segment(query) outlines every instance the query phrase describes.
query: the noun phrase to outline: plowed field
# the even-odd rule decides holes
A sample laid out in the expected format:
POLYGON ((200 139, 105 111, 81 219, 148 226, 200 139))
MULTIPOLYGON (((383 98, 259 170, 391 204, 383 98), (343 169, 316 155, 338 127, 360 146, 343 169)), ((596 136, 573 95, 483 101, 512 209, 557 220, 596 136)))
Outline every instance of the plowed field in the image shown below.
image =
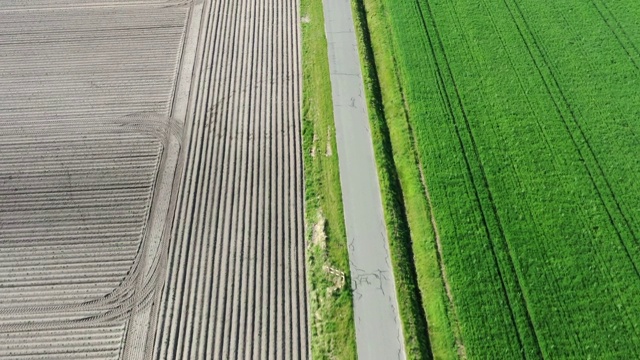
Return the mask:
POLYGON ((186 166, 174 229, 174 240, 170 248, 168 278, 162 298, 162 307, 156 332, 155 358, 303 358, 307 356, 307 314, 304 267, 302 175, 300 133, 300 90, 297 4, 288 1, 212 1, 204 11, 201 34, 205 37, 201 50, 202 57, 193 106, 195 117, 191 126, 186 166))
POLYGON ((261 2, 215 0, 200 2, 169 1, 85 2, 69 0, 9 1, 0 1, 0 359, 16 359, 285 358, 308 357, 306 292, 303 229, 303 190, 300 133, 299 21, 296 1, 261 2))

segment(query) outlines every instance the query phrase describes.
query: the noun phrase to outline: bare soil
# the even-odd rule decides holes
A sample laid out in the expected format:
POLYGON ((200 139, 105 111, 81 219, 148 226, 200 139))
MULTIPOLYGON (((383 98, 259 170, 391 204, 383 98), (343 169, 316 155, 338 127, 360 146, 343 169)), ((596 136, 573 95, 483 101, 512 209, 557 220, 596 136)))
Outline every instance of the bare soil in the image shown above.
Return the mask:
POLYGON ((64 0, 6 0, 0 8, 0 298, 0 359, 103 359, 308 358, 308 340, 303 228, 303 190, 300 123, 299 15, 296 1, 219 1, 145 0, 128 2, 64 0))

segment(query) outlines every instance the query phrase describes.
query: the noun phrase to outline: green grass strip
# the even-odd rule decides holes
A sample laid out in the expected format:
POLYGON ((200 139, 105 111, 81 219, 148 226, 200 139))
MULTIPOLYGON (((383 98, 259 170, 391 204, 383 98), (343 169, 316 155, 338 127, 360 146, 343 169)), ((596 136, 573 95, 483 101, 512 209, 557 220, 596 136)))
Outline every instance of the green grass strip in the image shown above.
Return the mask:
POLYGON ((314 359, 356 359, 356 347, 352 296, 346 236, 343 213, 334 123, 326 39, 325 35, 322 1, 301 0, 302 30, 303 104, 303 143, 306 193, 306 206, 307 272, 310 302, 311 351, 314 359))

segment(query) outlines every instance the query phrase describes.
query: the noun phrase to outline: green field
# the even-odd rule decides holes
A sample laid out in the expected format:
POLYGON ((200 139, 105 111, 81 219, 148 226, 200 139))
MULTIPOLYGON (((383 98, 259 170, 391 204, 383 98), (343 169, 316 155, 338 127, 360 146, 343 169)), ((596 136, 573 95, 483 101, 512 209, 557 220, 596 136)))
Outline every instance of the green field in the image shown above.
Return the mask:
POLYGON ((417 275, 435 357, 502 358, 640 358, 640 162, 640 3, 635 1, 515 0, 360 0, 365 6, 384 107, 412 237, 417 275), (416 189, 416 175, 421 172, 423 189, 416 189), (429 195, 430 201, 412 199, 429 195))

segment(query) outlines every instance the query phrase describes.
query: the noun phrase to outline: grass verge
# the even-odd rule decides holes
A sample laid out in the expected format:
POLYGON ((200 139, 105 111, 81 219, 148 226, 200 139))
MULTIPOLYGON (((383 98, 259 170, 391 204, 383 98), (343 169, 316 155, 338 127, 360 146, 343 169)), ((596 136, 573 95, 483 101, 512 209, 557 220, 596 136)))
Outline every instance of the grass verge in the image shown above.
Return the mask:
POLYGON ((379 0, 352 0, 352 5, 358 40, 375 153, 392 253, 392 257, 408 358, 419 359, 454 359, 465 356, 464 347, 459 337, 455 313, 450 296, 446 290, 446 271, 439 257, 435 225, 431 216, 430 207, 419 164, 416 155, 400 78, 393 53, 393 45, 389 27, 386 23, 383 3, 379 0))
POLYGON ((301 0, 302 30, 303 104, 303 145, 306 194, 306 207, 307 273, 310 303, 311 352, 314 359, 353 359, 357 358, 352 296, 346 236, 342 204, 331 91, 322 2, 311 0, 301 0))

